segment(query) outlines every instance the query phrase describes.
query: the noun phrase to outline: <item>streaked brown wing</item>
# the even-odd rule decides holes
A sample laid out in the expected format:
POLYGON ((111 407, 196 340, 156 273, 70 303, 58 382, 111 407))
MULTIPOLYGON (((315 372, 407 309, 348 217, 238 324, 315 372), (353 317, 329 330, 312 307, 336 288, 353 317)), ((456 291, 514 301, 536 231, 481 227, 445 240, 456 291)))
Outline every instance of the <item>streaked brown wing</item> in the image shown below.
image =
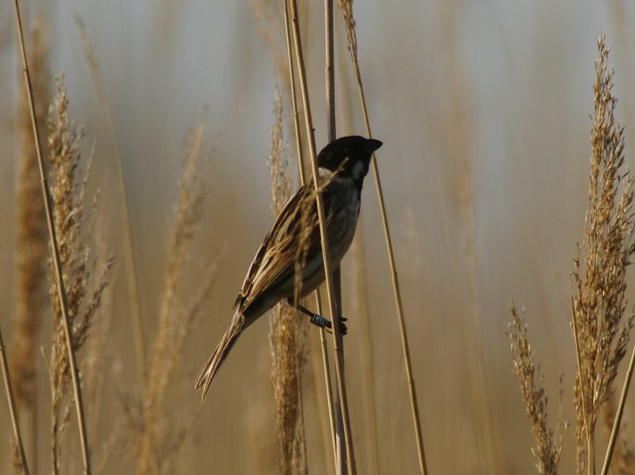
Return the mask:
MULTIPOLYGON (((307 262, 317 254, 321 252, 321 247, 317 212, 312 185, 304 185, 296 193, 287 203, 279 214, 253 260, 251 264, 236 303, 245 307, 260 294, 280 282, 289 278, 293 273, 301 236, 300 231, 303 226, 308 232, 308 249, 306 257, 307 262)), ((331 198, 328 188, 322 193, 326 211, 330 208, 331 198)))

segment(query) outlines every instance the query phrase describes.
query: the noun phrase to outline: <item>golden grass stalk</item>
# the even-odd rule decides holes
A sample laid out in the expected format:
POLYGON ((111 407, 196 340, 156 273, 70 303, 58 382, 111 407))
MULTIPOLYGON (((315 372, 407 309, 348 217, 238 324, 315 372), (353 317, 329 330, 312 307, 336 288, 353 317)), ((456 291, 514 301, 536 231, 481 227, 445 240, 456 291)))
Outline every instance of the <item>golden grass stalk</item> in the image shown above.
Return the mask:
POLYGON ((86 475, 91 475, 91 469, 82 396, 75 356, 69 310, 60 256, 59 244, 57 236, 47 178, 44 167, 44 161, 41 144, 32 81, 27 57, 21 18, 18 0, 14 0, 16 21, 24 75, 33 131, 34 141, 36 145, 40 175, 52 253, 52 261, 57 289, 57 296, 63 320, 64 333, 66 338, 67 352, 73 385, 75 404, 78 420, 84 471, 86 475))
POLYGON ((85 53, 104 114, 106 121, 108 133, 114 155, 117 170, 118 186, 121 204, 122 220, 124 228, 123 233, 125 262, 131 307, 136 357, 143 385, 147 384, 147 370, 146 353, 136 269, 133 252, 131 222, 129 214, 129 204, 127 196, 121 156, 115 130, 114 123, 96 59, 93 53, 91 43, 82 20, 77 12, 73 3, 71 3, 73 9, 75 22, 80 34, 85 53))
MULTIPOLYGON (((271 372, 276 408, 277 437, 279 452, 279 463, 280 473, 286 475, 305 473, 306 467, 305 441, 304 434, 301 379, 306 359, 306 344, 302 321, 298 317, 297 310, 287 305, 278 304, 271 318, 270 342, 272 357, 272 368, 271 372)), ((271 179, 271 191, 274 214, 277 216, 291 196, 291 165, 283 150, 283 128, 282 124, 283 110, 282 97, 277 85, 274 103, 274 122, 271 128, 271 145, 269 155, 269 167, 271 179)))
MULTIPOLYGON (((273 40, 274 36, 270 30, 277 28, 277 23, 271 14, 264 14, 269 11, 264 8, 265 4, 271 6, 269 2, 257 2, 257 9, 260 18, 268 17, 273 27, 263 28, 263 35, 269 44, 275 62, 283 77, 288 77, 288 81, 284 81, 286 93, 290 96, 293 112, 292 120, 294 131, 295 144, 300 182, 302 186, 306 183, 305 163, 303 158, 304 150, 302 143, 300 109, 297 98, 294 58, 294 52, 289 4, 285 0, 283 11, 284 28, 286 43, 287 62, 286 67, 282 60, 282 55, 276 46, 277 42, 273 40), (286 69, 287 74, 283 74, 286 69)), ((325 330, 320 327, 320 346, 322 357, 322 364, 325 377, 326 400, 333 443, 333 455, 336 456, 335 445, 335 423, 333 409, 331 376, 329 364, 325 330)), ((315 291, 314 295, 316 300, 317 313, 322 315, 322 304, 319 292, 315 291)), ((315 371, 315 378, 319 376, 319 371, 315 371)), ((302 263, 300 258, 295 265, 302 263)), ((296 294, 300 288, 296 286, 296 294)), ((274 4, 274 10, 278 6, 274 4)))
MULTIPOLYGON (((299 173, 300 177, 300 182, 302 186, 306 183, 306 178, 305 165, 303 155, 304 150, 302 145, 300 117, 296 89, 296 83, 294 62, 291 20, 289 10, 289 2, 284 0, 284 18, 290 88, 289 89, 293 110, 293 122, 299 173)), ((333 446, 333 455, 335 459, 335 465, 337 465, 336 434, 335 429, 335 421, 333 401, 333 393, 329 359, 326 338, 326 332, 324 328, 319 328, 320 342, 320 347, 322 358, 322 364, 325 383, 326 406, 327 406, 333 446)), ((323 308, 320 294, 318 290, 314 292, 317 314, 323 315, 323 308)), ((315 371, 316 378, 318 377, 319 371, 315 371)))
MULTIPOLYGON (((291 99, 293 111, 293 117, 294 133, 296 145, 296 150, 298 162, 298 168, 301 185, 304 185, 306 181, 305 165, 303 157, 303 151, 301 135, 301 128, 298 104, 297 97, 293 58, 293 48, 291 26, 288 1, 284 0, 284 15, 285 33, 287 49, 288 73, 290 87, 289 92, 291 99)), ((319 305, 320 303, 319 292, 314 293, 319 305)), ((320 329, 321 333, 324 333, 324 329, 320 329)))
MULTIPOLYGON (((307 81, 298 22, 297 7, 295 0, 290 0, 290 9, 295 50, 302 97, 305 114, 305 122, 311 160, 320 229, 320 234, 324 265, 325 269, 326 285, 331 317, 336 320, 338 314, 335 297, 335 289, 332 271, 329 260, 328 243, 326 232, 325 212, 320 189, 314 132, 308 94, 307 81)), ((333 323, 333 340, 336 368, 336 373, 342 414, 343 428, 345 439, 348 468, 351 475, 356 475, 357 471, 355 461, 348 403, 344 374, 344 361, 342 349, 342 337, 337 320, 333 323)))
POLYGON ((624 169, 624 129, 615 121, 614 112, 617 100, 612 92, 614 71, 608 69, 608 48, 603 34, 598 40, 599 58, 596 62, 596 80, 594 84, 594 112, 591 133, 592 154, 588 205, 585 230, 586 240, 583 247, 579 246, 573 276, 575 287, 572 299, 572 318, 577 360, 577 372, 574 396, 577 426, 577 474, 583 473, 586 461, 587 474, 595 474, 595 431, 600 408, 610 395, 612 383, 617 375, 619 365, 625 354, 635 315, 626 314, 626 269, 635 250, 633 235, 633 179, 628 171, 624 169), (584 248, 585 259, 580 258, 584 248))
POLYGON ((604 425, 611 433, 611 437, 616 434, 617 439, 614 443, 615 451, 610 443, 607 451, 607 455, 602 472, 603 474, 608 473, 608 466, 610 465, 612 474, 617 475, 631 475, 635 474, 635 445, 633 442, 633 435, 630 427, 622 421, 621 426, 618 421, 619 405, 615 404, 614 398, 610 397, 604 406, 603 415, 604 425), (619 427, 619 435, 615 432, 615 427, 619 427), (608 457, 608 453, 612 453, 612 457, 608 457))
POLYGON ((272 377, 276 407, 277 439, 279 451, 279 473, 286 475, 306 473, 306 466, 307 460, 305 443, 301 383, 303 368, 306 363, 305 329, 301 323, 307 319, 298 319, 297 310, 287 305, 279 304, 272 316, 270 339, 272 355, 272 377))
MULTIPOLYGON (((37 152, 34 140, 28 100, 25 94, 20 94, 18 116, 21 151, 19 157, 16 187, 17 224, 16 235, 16 291, 15 326, 10 341, 9 359, 16 401, 25 428, 25 444, 30 454, 37 454, 36 419, 38 334, 47 304, 46 286, 48 271, 46 264, 47 252, 47 236, 46 219, 41 192, 37 152)), ((29 61, 32 73, 38 128, 46 128, 46 112, 50 103, 48 54, 42 22, 36 22, 32 29, 29 61)))
MULTIPOLYGON (((333 19, 333 0, 325 0, 325 62, 326 90, 327 120, 327 140, 329 143, 337 138, 336 130, 335 85, 334 48, 333 19)), ((336 470, 343 474, 346 468, 346 459, 340 455, 344 452, 346 440, 342 440, 342 428, 339 422, 343 419, 337 410, 339 399, 336 399, 336 406, 337 420, 338 421, 335 425, 335 452, 336 470)), ((337 309, 337 317, 333 315, 333 322, 342 316, 342 308, 341 268, 339 265, 334 271, 333 279, 335 295, 335 306, 337 309)), ((343 355, 343 340, 341 340, 342 350, 341 354, 343 355)))
POLYGON ((618 443, 618 451, 613 469, 625 475, 634 473, 635 449, 631 436, 624 427, 620 432, 620 428, 626 400, 635 367, 635 349, 633 349, 619 401, 618 405, 614 411, 610 404, 605 409, 605 413, 612 414, 605 419, 612 420, 612 427, 602 470, 602 475, 607 475, 612 459, 615 446, 618 443))
POLYGON ((88 338, 90 328, 100 306, 102 294, 106 287, 105 275, 111 265, 111 259, 104 263, 97 277, 92 276, 98 260, 90 255, 88 243, 92 237, 95 200, 86 216, 84 207, 87 197, 87 187, 94 150, 83 173, 80 168, 81 162, 80 144, 84 133, 77 130, 75 123, 68 118, 68 100, 62 77, 57 79, 57 95, 51 108, 47 122, 52 178, 51 196, 54 206, 54 222, 59 248, 59 259, 62 276, 65 284, 68 321, 64 318, 64 314, 60 300, 54 298, 57 290, 54 273, 51 279, 52 284, 50 290, 54 311, 53 334, 50 367, 52 398, 52 460, 54 474, 60 471, 60 452, 59 437, 66 427, 70 408, 65 402, 75 369, 69 359, 67 337, 72 339, 71 347, 76 354, 88 338), (66 333, 66 321, 69 327, 66 333))
MULTIPOLYGON (((117 364, 113 342, 118 338, 113 331, 113 324, 118 315, 113 309, 113 296, 112 287, 110 286, 102 293, 99 318, 93 320, 91 327, 91 336, 86 343, 86 347, 83 351, 82 372, 82 381, 88 414, 87 426, 89 434, 100 434, 100 425, 104 422, 109 424, 114 421, 119 421, 112 425, 112 431, 108 438, 115 440, 122 437, 120 413, 115 413, 116 409, 108 406, 109 385, 113 382, 113 369, 117 364)), ((97 255, 107 255, 111 252, 103 230, 109 227, 109 217, 100 212, 99 220, 96 220, 93 232, 93 247, 97 255)), ((96 475, 104 474, 104 467, 109 463, 112 443, 102 439, 93 452, 93 470, 96 475), (99 450, 99 465, 95 456, 99 450)))
POLYGON ((326 90, 327 116, 328 128, 327 140, 329 143, 337 138, 336 131, 335 93, 335 79, 334 56, 333 12, 333 0, 325 0, 325 39, 326 45, 325 49, 326 53, 325 60, 326 90))
MULTIPOLYGON (((399 326, 401 336, 412 411, 421 473, 427 475, 427 470, 423 439, 417 396, 411 361, 400 288, 387 216, 381 183, 375 156, 373 153, 372 163, 379 202, 390 267, 399 326)), ((355 21, 353 15, 352 0, 338 0, 338 4, 342 14, 347 33, 347 42, 358 86, 364 119, 368 138, 372 138, 372 135, 358 60, 355 21)))
MULTIPOLYGON (((301 132, 300 113, 297 99, 295 71, 293 51, 293 43, 288 2, 284 2, 283 14, 284 28, 286 43, 287 63, 285 64, 280 45, 280 24, 279 5, 269 0, 256 1, 254 5, 262 34, 271 51, 274 62, 283 79, 284 89, 292 105, 293 113, 292 122, 293 124, 300 182, 303 187, 306 181, 301 132)), ((326 383, 326 405, 328 409, 332 437, 335 441, 331 381, 326 342, 326 331, 320 327, 320 346, 322 353, 322 360, 326 383)), ((322 315, 322 307, 319 292, 315 292, 317 313, 322 315)), ((315 378, 319 376, 319 371, 315 371, 315 378)), ((297 260, 296 265, 301 264, 301 259, 297 260)), ((296 294, 300 288, 296 286, 296 294)))
POLYGON ((20 429, 18 411, 10 374, 9 365, 7 359, 2 333, 0 328, 0 362, 2 369, 11 420, 15 441, 16 453, 14 457, 14 466, 19 474, 25 475, 29 475, 29 471, 20 429))
POLYGON ((204 116, 198 125, 190 131, 185 141, 183 156, 183 172, 178 188, 178 200, 166 249, 166 263, 157 332, 154 342, 147 384, 143 396, 143 411, 136 417, 128 410, 128 425, 131 429, 139 474, 162 474, 170 464, 185 439, 188 425, 173 420, 166 424, 166 414, 170 412, 168 405, 171 400, 168 396, 170 388, 183 357, 186 339, 190 332, 194 321, 200 313, 202 304, 209 296, 215 275, 215 265, 205 267, 207 276, 198 293, 189 304, 183 296, 183 281, 187 279, 187 265, 193 240, 199 228, 205 192, 205 188, 200 169, 201 151, 204 144, 204 116))
MULTIPOLYGON (((365 388, 363 394, 365 415, 368 426, 366 433, 366 443, 369 448, 367 453, 368 473, 372 475, 379 472, 379 446, 376 411, 374 358, 372 351, 371 326, 369 317, 368 300, 367 269, 365 263, 365 240, 362 222, 363 212, 357 227, 355 239, 352 245, 351 250, 353 257, 353 284, 356 294, 352 301, 353 307, 352 313, 359 318, 359 324, 361 345, 359 347, 365 388)), ((349 93, 349 76, 346 64, 346 54, 343 48, 338 48, 338 61, 341 98, 342 127, 345 131, 340 135, 350 135, 353 129, 352 122, 352 99, 349 93)), ((334 31, 338 36, 334 40, 341 44, 341 28, 334 31)))
POLYGON ((560 406, 556 431, 548 427, 547 420, 547 398, 542 384, 544 376, 535 374, 537 370, 534 360, 535 353, 531 348, 527 334, 527 327, 524 317, 524 313, 519 314, 512 300, 510 307, 512 319, 507 333, 511 341, 511 346, 514 363, 514 371, 519 381, 524 404, 525 404, 537 445, 532 451, 536 459, 536 465, 541 475, 557 475, 561 453, 563 436, 560 429, 566 429, 566 425, 562 423, 561 418, 563 403, 562 392, 561 390, 560 406))
MULTIPOLYGON (((287 47, 287 54, 289 67, 290 89, 293 108, 293 120, 296 143, 297 158, 301 185, 306 184, 305 162, 303 156, 304 150, 302 146, 300 117, 296 89, 296 84, 294 71, 293 46, 291 20, 289 12, 289 2, 285 0, 284 5, 284 12, 285 28, 287 47)), ((319 327, 320 347, 325 386, 326 405, 328 412, 335 465, 337 466, 337 457, 335 419, 333 397, 333 390, 327 344, 326 329, 319 327)), ((319 290, 314 291, 317 314, 323 315, 323 308, 321 296, 319 290)), ((317 370, 314 376, 318 377, 319 372, 317 370)))
POLYGON ((274 122, 271 128, 271 144, 268 163, 269 167, 271 183, 271 195, 274 215, 277 216, 291 196, 291 165, 284 152, 284 137, 282 120, 283 116, 283 102, 279 87, 276 83, 274 104, 273 108, 274 116, 274 122))

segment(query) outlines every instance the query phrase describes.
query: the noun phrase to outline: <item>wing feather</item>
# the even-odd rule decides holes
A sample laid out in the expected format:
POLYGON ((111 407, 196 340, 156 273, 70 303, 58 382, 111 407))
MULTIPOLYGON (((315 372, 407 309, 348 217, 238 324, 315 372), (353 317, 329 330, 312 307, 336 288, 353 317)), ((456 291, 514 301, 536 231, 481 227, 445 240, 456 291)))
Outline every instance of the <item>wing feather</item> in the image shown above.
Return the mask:
MULTIPOLYGON (((307 263, 321 251, 318 216, 313 184, 308 184, 300 188, 286 204, 277 217, 252 261, 235 305, 243 311, 248 307, 250 302, 264 291, 288 279, 293 275, 302 233, 306 235, 308 245, 306 257, 307 263)), ((322 194, 328 217, 332 199, 327 186, 322 194)))

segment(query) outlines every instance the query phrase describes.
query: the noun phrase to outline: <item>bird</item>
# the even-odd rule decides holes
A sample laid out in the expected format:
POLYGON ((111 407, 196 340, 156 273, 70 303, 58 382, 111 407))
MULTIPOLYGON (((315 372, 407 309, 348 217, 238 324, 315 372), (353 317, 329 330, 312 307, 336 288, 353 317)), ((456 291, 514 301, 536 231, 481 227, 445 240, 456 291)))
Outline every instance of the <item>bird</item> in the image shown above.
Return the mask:
MULTIPOLYGON (((301 297, 308 295, 324 282, 325 277, 315 188, 312 180, 299 188, 279 213, 252 261, 234 306, 234 314, 228 329, 195 380, 195 389, 202 389, 202 400, 206 397, 214 379, 240 335, 255 321, 282 300, 312 316, 312 322, 324 327, 331 327, 328 320, 307 310, 296 302, 296 292, 301 297), (301 283, 295 288, 301 274, 301 283)), ((326 231, 331 269, 337 268, 353 241, 359 216, 363 181, 368 172, 373 153, 384 144, 379 140, 357 136, 347 136, 335 139, 324 147, 318 155, 319 189, 322 195, 326 220, 326 231)))

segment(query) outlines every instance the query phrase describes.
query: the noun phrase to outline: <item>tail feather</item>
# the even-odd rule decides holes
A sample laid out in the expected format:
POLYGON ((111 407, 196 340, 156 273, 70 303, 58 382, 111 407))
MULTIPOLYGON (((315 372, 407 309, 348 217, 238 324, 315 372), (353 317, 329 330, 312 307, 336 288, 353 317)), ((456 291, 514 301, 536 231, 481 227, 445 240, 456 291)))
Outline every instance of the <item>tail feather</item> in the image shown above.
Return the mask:
POLYGON ((230 327, 223 336, 220 342, 207 362, 200 371, 195 383, 195 388, 198 389, 202 388, 202 399, 205 399, 213 381, 220 368, 245 327, 245 320, 244 315, 236 314, 233 319, 230 327))

